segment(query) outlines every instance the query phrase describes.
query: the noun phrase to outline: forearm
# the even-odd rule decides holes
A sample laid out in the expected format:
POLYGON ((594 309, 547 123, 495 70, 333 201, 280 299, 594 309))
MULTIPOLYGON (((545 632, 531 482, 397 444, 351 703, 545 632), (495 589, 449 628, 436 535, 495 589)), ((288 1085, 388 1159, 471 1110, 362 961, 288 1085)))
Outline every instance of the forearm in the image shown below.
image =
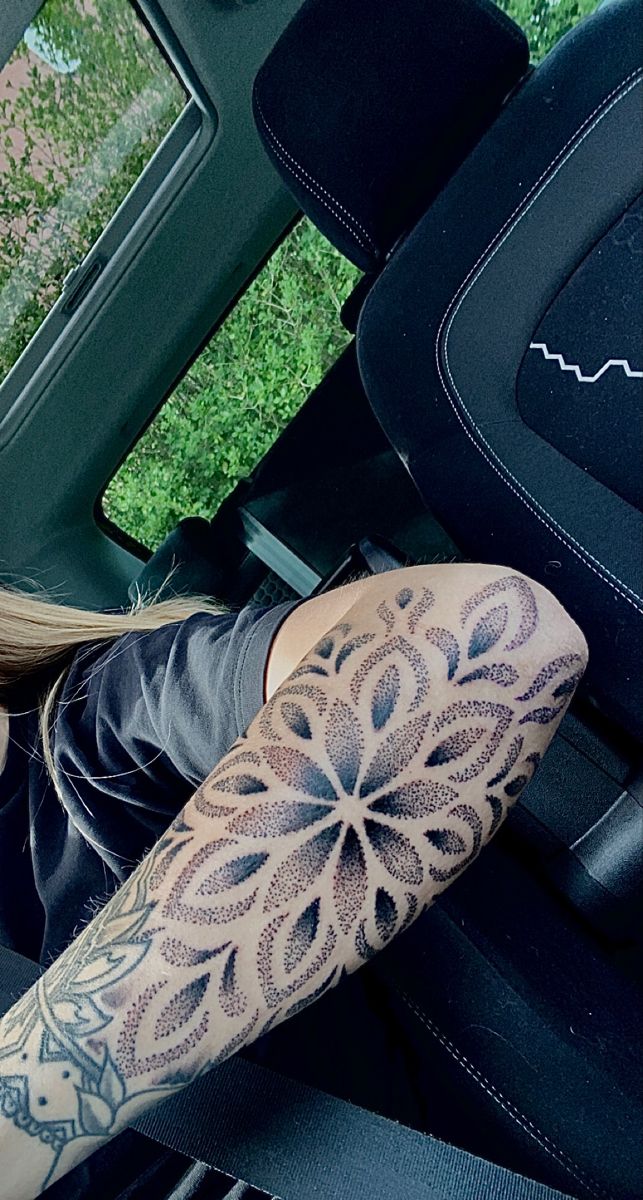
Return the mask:
POLYGON ((0 1024, 0 1092, 5 1120, 0 1120, 0 1197, 27 1200, 129 1123, 139 1112, 188 1082, 336 984, 344 970, 353 971, 407 924, 474 858, 532 774, 559 721, 584 663, 584 639, 550 595, 517 577, 489 568, 485 587, 472 585, 483 568, 410 568, 396 593, 383 578, 304 658, 126 883, 77 939, 0 1024))

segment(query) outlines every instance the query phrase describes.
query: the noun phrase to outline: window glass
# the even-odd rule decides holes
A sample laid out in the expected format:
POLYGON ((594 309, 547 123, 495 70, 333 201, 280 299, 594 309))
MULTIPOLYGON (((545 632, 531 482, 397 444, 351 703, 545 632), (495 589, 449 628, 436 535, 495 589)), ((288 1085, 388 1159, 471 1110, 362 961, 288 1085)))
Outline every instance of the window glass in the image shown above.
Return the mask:
POLYGON ((166 402, 111 481, 103 496, 103 512, 118 526, 152 549, 186 515, 212 516, 225 496, 256 465, 350 339, 339 318, 341 305, 359 278, 359 271, 345 260, 305 218, 284 240, 166 402))
POLYGON ((187 96, 128 0, 47 0, 0 75, 0 380, 5 376, 59 296, 66 276, 86 255, 181 111, 187 96))

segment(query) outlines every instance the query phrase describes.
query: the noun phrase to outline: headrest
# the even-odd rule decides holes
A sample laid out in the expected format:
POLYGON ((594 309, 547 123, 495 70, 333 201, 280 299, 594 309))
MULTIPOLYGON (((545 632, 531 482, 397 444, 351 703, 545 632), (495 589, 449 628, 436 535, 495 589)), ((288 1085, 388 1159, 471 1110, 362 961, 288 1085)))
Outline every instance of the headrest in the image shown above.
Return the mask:
POLYGON ((344 255, 365 271, 378 270, 396 241, 413 224, 494 119, 506 96, 528 69, 529 51, 523 32, 489 0, 311 0, 306 0, 271 52, 255 80, 253 100, 256 122, 267 152, 304 211, 344 255))

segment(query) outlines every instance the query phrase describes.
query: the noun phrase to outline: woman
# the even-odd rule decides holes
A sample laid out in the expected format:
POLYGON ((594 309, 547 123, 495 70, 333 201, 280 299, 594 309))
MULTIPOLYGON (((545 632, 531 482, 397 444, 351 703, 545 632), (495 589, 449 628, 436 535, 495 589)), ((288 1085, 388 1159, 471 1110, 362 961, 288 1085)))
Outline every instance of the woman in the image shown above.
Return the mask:
POLYGON ((21 949, 24 912, 15 912, 20 836, 31 844, 30 945, 40 944, 41 962, 57 956, 40 980, 0 1021, 0 1198, 29 1199, 127 1126, 135 1116, 308 1004, 353 971, 403 928, 474 858, 531 777, 562 717, 587 660, 583 636, 552 595, 539 585, 503 567, 454 564, 401 568, 304 602, 236 614, 213 612, 202 597, 111 616, 56 609, 6 590, 0 638, 2 697, 10 711, 8 757, 0 783, 8 782, 7 846, 3 854, 3 928, 21 949), (57 695, 44 700, 39 745, 26 743, 17 698, 24 704, 29 686, 42 690, 55 665, 59 677, 57 695), (13 790, 19 756, 29 754, 30 792, 20 807, 13 790), (99 910, 90 922, 82 904, 99 910))

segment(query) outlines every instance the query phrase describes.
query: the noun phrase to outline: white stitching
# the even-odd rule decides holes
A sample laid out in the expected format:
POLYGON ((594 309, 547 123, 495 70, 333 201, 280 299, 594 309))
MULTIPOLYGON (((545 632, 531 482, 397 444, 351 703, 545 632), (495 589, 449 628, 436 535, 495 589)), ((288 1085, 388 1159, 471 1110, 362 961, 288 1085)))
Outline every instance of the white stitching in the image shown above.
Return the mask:
POLYGON ((273 152, 291 174, 293 174, 299 181, 331 214, 347 231, 351 237, 355 239, 366 252, 369 253, 369 248, 357 232, 349 226, 345 220, 336 212, 335 212, 322 196, 316 193, 313 186, 305 181, 298 172, 295 166, 289 164, 275 144, 267 128, 266 132, 271 140, 273 152))
POLYGON ((342 205, 333 197, 321 183, 317 180, 290 154, 279 140, 269 124, 258 99, 255 94, 256 107, 266 131, 273 144, 273 151, 281 160, 286 168, 292 172, 303 186, 309 190, 336 218, 359 243, 366 250, 377 254, 377 247, 363 225, 342 205), (341 210, 357 229, 351 229, 338 213, 337 209, 341 210), (360 230, 366 239, 368 244, 363 242, 356 230, 360 230), (320 192, 326 196, 328 200, 324 199, 320 192), (297 174, 297 167, 301 174, 297 174))
POLYGON ((406 993, 398 991, 399 995, 410 1009, 442 1046, 504 1111, 531 1137, 589 1192, 596 1197, 611 1200, 610 1195, 594 1180, 587 1176, 581 1167, 536 1126, 475 1067, 466 1056, 457 1049, 427 1015, 416 1005, 406 993))
POLYGON ((464 300, 484 270, 538 197, 540 184, 545 180, 542 191, 603 117, 639 83, 642 72, 638 69, 629 74, 590 114, 555 157, 489 244, 467 276, 447 308, 436 335, 435 350, 436 365, 445 393, 456 416, 470 440, 503 482, 533 514, 543 524, 591 570, 639 612, 643 612, 639 604, 642 598, 599 561, 551 516, 519 482, 500 459, 484 436, 463 402, 452 375, 448 358, 448 340, 453 322, 464 300), (495 463, 489 458, 463 420, 444 378, 440 361, 440 342, 447 319, 448 323, 444 339, 444 358, 451 386, 463 410, 478 436, 487 448, 495 463), (497 242, 492 254, 486 258, 493 243, 497 242), (517 485, 512 487, 504 473, 517 485), (573 141, 573 148, 566 154, 573 141), (532 508, 528 499, 537 507, 532 508), (551 171, 559 159, 556 169, 551 171), (592 566, 589 558, 597 565, 592 566), (581 138, 577 137, 584 130, 581 138))

